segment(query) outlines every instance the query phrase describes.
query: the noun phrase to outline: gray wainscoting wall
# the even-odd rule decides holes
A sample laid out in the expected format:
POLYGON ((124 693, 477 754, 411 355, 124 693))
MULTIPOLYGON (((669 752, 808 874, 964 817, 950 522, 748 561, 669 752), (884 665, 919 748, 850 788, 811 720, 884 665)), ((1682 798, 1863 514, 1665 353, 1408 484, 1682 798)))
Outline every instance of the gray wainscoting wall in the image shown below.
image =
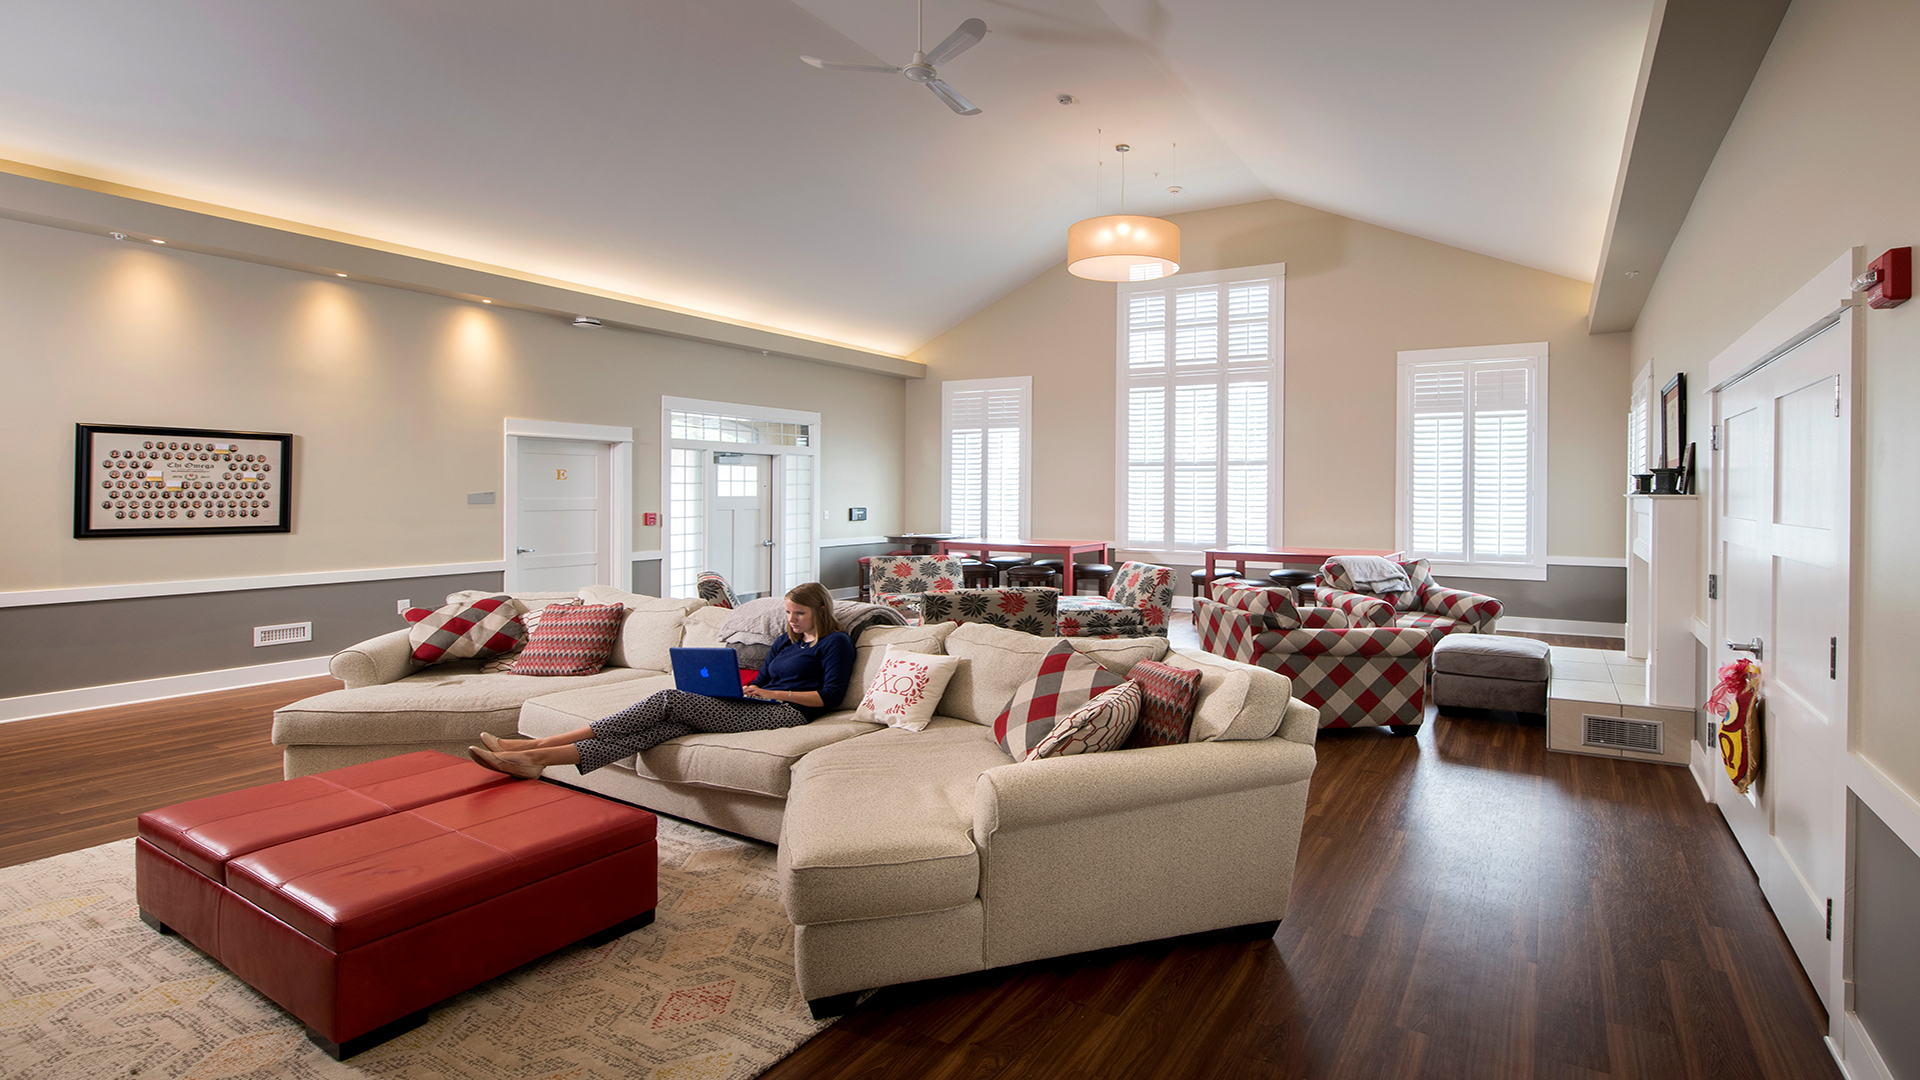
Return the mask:
POLYGON ((662 560, 655 558, 634 561, 632 565, 632 591, 639 594, 651 596, 661 596, 660 586, 662 570, 662 560))
POLYGON ((1543 581, 1504 579, 1485 579, 1435 575, 1445 586, 1497 597, 1504 603, 1503 617, 1547 619, 1624 624, 1626 620, 1627 572, 1624 567, 1573 566, 1548 564, 1548 577, 1543 581))
POLYGON ((820 583, 830 590, 856 588, 860 585, 858 560, 863 557, 881 555, 895 548, 887 542, 869 544, 825 547, 821 549, 820 583))
POLYGON ((438 607, 449 593, 466 589, 499 590, 502 573, 478 573, 104 600, 0 609, 0 687, 0 698, 4 698, 329 656, 352 644, 408 625, 396 612, 396 600, 409 598, 415 606, 438 607), (313 641, 262 647, 252 645, 252 627, 312 621, 313 641))
POLYGON ((1914 1024, 1916 1003, 1920 1003, 1920 925, 1913 918, 1916 897, 1920 897, 1920 857, 1863 803, 1857 801, 1855 890, 1852 915, 1855 1011, 1893 1077, 1920 1077, 1920 1025, 1914 1024))

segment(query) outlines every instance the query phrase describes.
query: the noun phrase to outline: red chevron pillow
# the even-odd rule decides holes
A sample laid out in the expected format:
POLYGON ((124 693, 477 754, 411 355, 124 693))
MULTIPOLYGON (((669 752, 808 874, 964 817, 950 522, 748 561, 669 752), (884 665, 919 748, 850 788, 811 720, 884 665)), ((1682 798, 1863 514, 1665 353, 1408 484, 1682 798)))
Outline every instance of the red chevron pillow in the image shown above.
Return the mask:
POLYGON ((1139 717, 1126 744, 1127 748, 1182 744, 1188 742, 1199 694, 1201 671, 1177 668, 1157 661, 1140 661, 1129 670, 1128 678, 1140 687, 1143 699, 1139 717))
POLYGON ((602 669, 610 655, 626 612, 623 604, 551 605, 544 610, 537 626, 511 669, 512 674, 538 676, 570 676, 595 674, 602 669))
POLYGON ((1070 640, 1063 640, 1043 656, 1037 676, 1022 685, 992 724, 998 743, 1017 761, 1023 760, 1051 734, 1061 718, 1083 706, 1097 696, 1124 683, 1125 679, 1074 648, 1070 640))
POLYGON ((450 604, 438 609, 410 608, 403 615, 413 626, 408 633, 413 657, 426 664, 509 652, 519 647, 527 632, 519 617, 524 609, 518 600, 502 594, 483 597, 469 602, 450 604))
POLYGON ((1128 681, 1100 695, 1060 719, 1051 733, 1028 753, 1027 761, 1086 753, 1093 753, 1120 748, 1126 742, 1138 719, 1142 698, 1139 683, 1128 681))

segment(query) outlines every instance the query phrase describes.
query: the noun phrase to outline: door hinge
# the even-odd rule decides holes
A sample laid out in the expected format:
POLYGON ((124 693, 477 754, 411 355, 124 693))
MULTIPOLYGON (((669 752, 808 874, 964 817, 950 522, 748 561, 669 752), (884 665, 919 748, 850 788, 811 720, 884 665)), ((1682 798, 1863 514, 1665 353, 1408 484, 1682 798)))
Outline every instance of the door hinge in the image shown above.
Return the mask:
POLYGON ((1841 414, 1842 398, 1842 389, 1840 377, 1834 376, 1834 411, 1833 415, 1838 418, 1841 414))
POLYGON ((1829 676, 1831 680, 1837 680, 1837 637, 1830 637, 1829 676))
POLYGON ((1717 574, 1709 574, 1707 577, 1707 595, 1709 599, 1717 599, 1717 574))
POLYGON ((1719 439, 1720 425, 1715 424, 1710 427, 1710 449, 1717 450, 1720 448, 1719 439))
POLYGON ((1826 940, 1831 941, 1832 937, 1833 911, 1833 902, 1831 898, 1827 898, 1825 902, 1826 909, 1825 926, 1825 932, 1826 940))

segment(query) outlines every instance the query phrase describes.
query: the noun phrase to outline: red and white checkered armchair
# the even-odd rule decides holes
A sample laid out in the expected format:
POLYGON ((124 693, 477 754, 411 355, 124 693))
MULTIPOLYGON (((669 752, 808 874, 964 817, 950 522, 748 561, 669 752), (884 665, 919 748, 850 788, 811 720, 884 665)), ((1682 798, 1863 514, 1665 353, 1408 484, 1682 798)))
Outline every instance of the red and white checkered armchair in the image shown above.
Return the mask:
POLYGON ((1113 583, 1105 596, 1060 596, 1058 603, 1058 634, 1063 637, 1123 638, 1168 635, 1174 595, 1174 573, 1171 567, 1124 561, 1116 572, 1113 583))
POLYGON ((1424 721, 1428 658, 1439 635, 1418 627, 1351 625, 1344 610, 1322 606, 1299 612, 1281 590, 1255 588, 1239 583, 1216 583, 1211 590, 1215 598, 1195 600, 1202 646, 1211 653, 1274 670, 1292 680, 1292 695, 1320 710, 1320 728, 1389 727, 1397 734, 1414 734, 1424 721), (1271 599, 1250 595, 1257 593, 1275 594, 1271 599))
POLYGON ((1352 576, 1338 555, 1325 561, 1316 578, 1320 604, 1346 613, 1354 625, 1426 629, 1432 632, 1436 641, 1449 633, 1493 633, 1504 604, 1495 597, 1443 587, 1432 577, 1427 559, 1393 558, 1405 571, 1413 587, 1405 592, 1376 595, 1356 590, 1352 576))

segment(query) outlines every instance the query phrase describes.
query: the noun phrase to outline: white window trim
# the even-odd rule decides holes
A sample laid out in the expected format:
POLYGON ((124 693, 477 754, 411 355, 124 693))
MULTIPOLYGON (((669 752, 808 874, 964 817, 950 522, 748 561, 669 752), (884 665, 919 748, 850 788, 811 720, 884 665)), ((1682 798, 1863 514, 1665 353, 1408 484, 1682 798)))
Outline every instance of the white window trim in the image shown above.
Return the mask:
POLYGON ((1030 535, 1032 520, 1030 510, 1032 483, 1032 428, 1033 400, 1031 375, 984 379, 942 381, 941 386, 941 531, 951 531, 952 400, 955 393, 1014 389, 1021 393, 1020 425, 1020 536, 1030 535))
POLYGON ((1168 561, 1188 557, 1197 565, 1207 549, 1180 547, 1173 538, 1174 524, 1170 517, 1166 522, 1166 539, 1160 548, 1138 547, 1128 541, 1129 504, 1127 425, 1130 386, 1127 361, 1128 335, 1128 299, 1134 292, 1208 285, 1268 278, 1274 282, 1269 326, 1273 373, 1269 396, 1268 548, 1278 550, 1284 545, 1285 349, 1285 319, 1286 263, 1256 265, 1135 282, 1116 283, 1116 345, 1115 532, 1121 553, 1168 561))
MULTIPOLYGON (((786 511, 785 456, 801 455, 812 459, 811 496, 817 509, 821 506, 823 432, 819 413, 770 407, 663 395, 661 399, 658 503, 660 507, 660 535, 663 540, 660 575, 662 595, 671 593, 672 552, 671 537, 671 448, 709 451, 701 460, 703 475, 711 463, 710 452, 764 454, 773 457, 772 472, 773 504, 769 511, 770 529, 775 545, 772 563, 776 584, 783 579, 786 561, 785 518, 786 511), (809 446, 758 444, 679 439, 672 437, 671 414, 676 411, 717 414, 752 420, 809 425, 809 446)), ((820 554, 825 511, 820 519, 811 521, 811 562, 817 579, 822 567, 820 554)))
POLYGON ((1477 561, 1429 560, 1434 575, 1517 580, 1547 580, 1547 536, 1549 384, 1549 349, 1547 341, 1502 345, 1399 351, 1396 372, 1396 543, 1402 551, 1411 552, 1411 382, 1405 369, 1415 365, 1482 360, 1530 360, 1534 362, 1535 394, 1529 436, 1529 518, 1530 554, 1525 560, 1477 561))

